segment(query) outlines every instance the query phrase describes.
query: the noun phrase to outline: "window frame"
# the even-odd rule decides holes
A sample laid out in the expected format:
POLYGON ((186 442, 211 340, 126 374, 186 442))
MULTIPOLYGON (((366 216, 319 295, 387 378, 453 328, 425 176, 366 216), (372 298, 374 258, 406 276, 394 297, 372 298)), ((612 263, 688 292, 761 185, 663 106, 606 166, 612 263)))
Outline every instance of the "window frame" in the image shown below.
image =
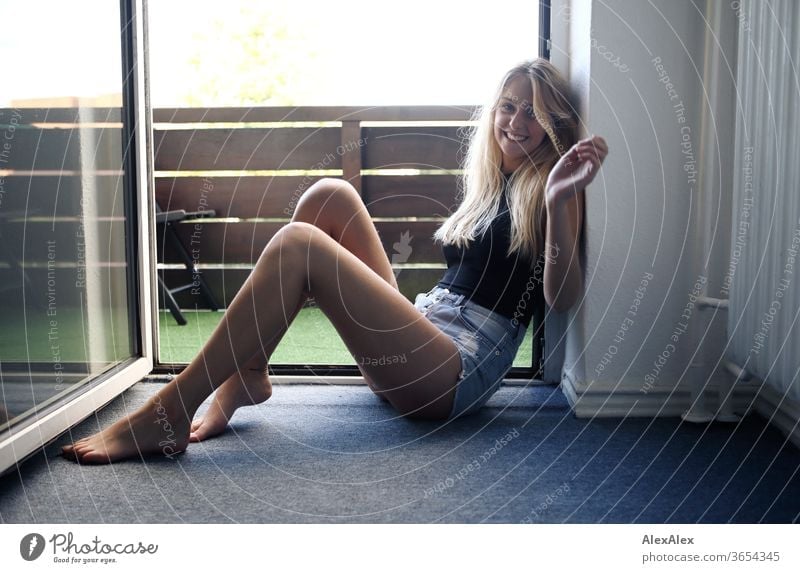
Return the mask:
MULTIPOLYGON (((314 379, 324 379, 343 382, 349 377, 361 377, 361 372, 355 364, 342 365, 324 364, 269 364, 269 375, 282 377, 286 381, 296 378, 303 380, 314 379)), ((536 308, 531 324, 539 325, 534 332, 531 366, 513 367, 507 374, 505 378, 523 380, 542 379, 544 372, 544 332, 545 308, 536 308)), ((551 0, 539 0, 539 15, 538 48, 540 57, 550 60, 551 8, 551 0)), ((152 373, 157 376, 167 376, 179 374, 187 365, 182 363, 167 363, 156 361, 152 373)), ((158 341, 158 319, 153 322, 153 338, 158 341)), ((151 274, 156 277, 156 257, 153 256, 151 274)), ((159 311, 157 295, 154 304, 154 315, 157 319, 159 311)), ((153 284, 153 291, 157 294, 157 285, 153 284)), ((150 129, 147 137, 153 137, 150 129)), ((151 237, 155 245, 155 235, 151 237)), ((147 34, 145 21, 145 38, 147 34)))

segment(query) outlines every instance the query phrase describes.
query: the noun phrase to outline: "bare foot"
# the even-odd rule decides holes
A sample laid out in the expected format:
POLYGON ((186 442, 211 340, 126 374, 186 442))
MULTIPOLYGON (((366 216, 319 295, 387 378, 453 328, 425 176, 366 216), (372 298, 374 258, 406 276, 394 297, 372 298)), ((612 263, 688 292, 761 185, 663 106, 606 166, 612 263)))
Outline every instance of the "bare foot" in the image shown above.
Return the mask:
POLYGON ((191 425, 190 442, 199 442, 222 433, 226 428, 233 414, 239 407, 258 404, 267 400, 271 396, 272 388, 266 369, 260 370, 242 369, 223 383, 217 390, 212 404, 203 416, 193 421, 191 425))
POLYGON ((171 457, 185 450, 188 444, 189 426, 189 419, 174 389, 163 389, 151 398, 137 411, 121 419, 102 431, 62 448, 62 455, 81 463, 109 463, 142 455, 156 454, 171 457))

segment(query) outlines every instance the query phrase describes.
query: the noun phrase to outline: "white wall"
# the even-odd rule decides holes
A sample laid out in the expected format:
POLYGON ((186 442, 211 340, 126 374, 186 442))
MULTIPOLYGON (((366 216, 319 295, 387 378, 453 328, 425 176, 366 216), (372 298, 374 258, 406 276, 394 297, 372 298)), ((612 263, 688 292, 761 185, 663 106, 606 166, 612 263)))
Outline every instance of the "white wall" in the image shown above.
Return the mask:
POLYGON ((564 380, 573 400, 594 392, 627 395, 627 403, 650 402, 639 414, 676 413, 683 405, 660 411, 676 387, 683 388, 692 380, 702 383, 710 381, 725 347, 725 313, 698 309, 691 293, 717 297, 727 265, 730 240, 730 175, 732 154, 736 15, 727 2, 675 0, 560 0, 553 3, 553 62, 567 72, 582 101, 586 133, 603 134, 612 149, 599 176, 587 192, 587 282, 584 300, 570 313, 564 380), (712 83, 710 72, 714 68, 722 71, 712 83), (639 306, 632 310, 639 288, 639 306))

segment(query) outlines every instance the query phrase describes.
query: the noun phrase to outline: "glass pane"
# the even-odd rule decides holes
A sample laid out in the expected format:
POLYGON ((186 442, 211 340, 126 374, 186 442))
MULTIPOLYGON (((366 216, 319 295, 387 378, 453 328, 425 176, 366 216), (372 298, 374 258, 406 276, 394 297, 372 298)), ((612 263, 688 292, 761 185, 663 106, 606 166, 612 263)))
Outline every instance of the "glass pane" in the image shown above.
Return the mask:
POLYGON ((0 314, 0 384, 2 388, 0 431, 21 420, 137 352, 131 330, 134 317, 130 316, 125 208, 128 189, 124 180, 121 112, 123 84, 119 3, 97 0, 78 3, 20 0, 0 4, 2 12, 16 21, 32 24, 8 26, 0 38, 0 52, 15 55, 4 60, 4 78, 0 92, 0 314))

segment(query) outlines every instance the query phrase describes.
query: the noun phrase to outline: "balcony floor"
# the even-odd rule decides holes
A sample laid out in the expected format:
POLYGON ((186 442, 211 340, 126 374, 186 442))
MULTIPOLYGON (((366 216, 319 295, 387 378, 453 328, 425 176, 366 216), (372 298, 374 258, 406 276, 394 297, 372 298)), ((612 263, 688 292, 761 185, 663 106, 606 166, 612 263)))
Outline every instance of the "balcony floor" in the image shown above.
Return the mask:
MULTIPOLYGON (((178 458, 120 463, 112 466, 80 466, 57 456, 66 435, 24 463, 19 471, 0 478, 0 521, 7 523, 91 523, 358 522, 653 523, 796 522, 800 508, 800 454, 782 435, 757 415, 749 415, 740 425, 688 425, 677 419, 575 419, 559 389, 550 386, 502 388, 479 414, 447 424, 402 419, 363 386, 280 385, 269 402, 237 413, 232 430, 216 439, 193 445, 178 458)), ((83 437, 139 405, 160 386, 146 381, 135 386, 71 431, 75 438, 83 437)))

